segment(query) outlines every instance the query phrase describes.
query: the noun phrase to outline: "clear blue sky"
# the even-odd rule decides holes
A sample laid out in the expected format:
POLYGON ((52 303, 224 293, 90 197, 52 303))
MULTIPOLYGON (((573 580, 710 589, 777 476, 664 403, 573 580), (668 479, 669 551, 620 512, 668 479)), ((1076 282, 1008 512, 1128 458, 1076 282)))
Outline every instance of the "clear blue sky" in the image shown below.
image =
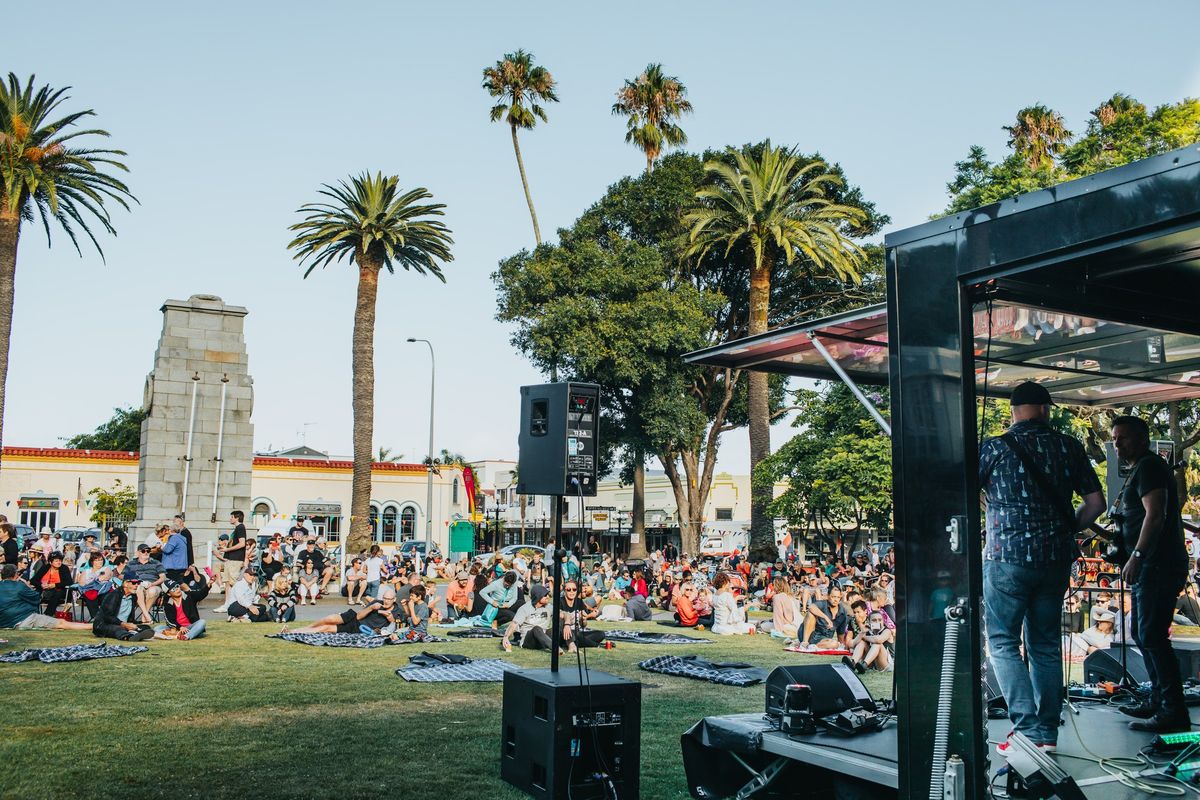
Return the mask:
MULTIPOLYGON (((557 78, 561 103, 549 107, 550 123, 523 135, 523 154, 544 233, 569 224, 613 182, 644 167, 643 156, 623 141, 623 121, 609 114, 615 90, 652 60, 687 83, 696 113, 683 121, 693 150, 772 138, 836 160, 897 227, 915 224, 943 206, 952 164, 977 142, 995 156, 1005 148, 1002 127, 1024 105, 1041 101, 1065 114, 1070 128, 1083 129, 1088 111, 1118 89, 1152 105, 1200 94, 1200 53, 1194 45, 1200 10, 1194 2, 1162 2, 1149 7, 1092 1, 1050 3, 578 3, 529 6, 491 3, 213 2, 197 4, 63 2, 7 9, 1 70, 72 88, 71 107, 94 107, 114 146, 127 150, 137 209, 114 215, 120 237, 102 240, 108 264, 87 250, 80 260, 62 235, 48 251, 39 228, 25 227, 19 258, 5 443, 46 447, 106 420, 113 406, 139 403, 159 332, 162 300, 209 292, 250 308, 246 331, 256 391, 256 446, 292 445, 308 421, 308 444, 339 453, 350 452, 350 335, 355 275, 343 264, 304 279, 285 248, 297 207, 316 198, 318 186, 363 170, 382 170, 429 189, 445 204, 457 244, 446 284, 403 273, 382 280, 376 341, 377 391, 376 442, 416 458, 426 449, 429 362, 425 346, 405 344, 408 335, 433 339, 439 366, 438 444, 474 458, 516 456, 517 386, 540 380, 508 343, 509 331, 495 321, 491 275, 498 260, 533 242, 506 127, 488 122, 489 99, 480 87, 480 70, 511 49, 529 49, 557 78)), ((746 470, 746 435, 726 435, 721 467, 738 473, 746 470)), ((777 426, 772 443, 784 442, 789 430, 777 426)))

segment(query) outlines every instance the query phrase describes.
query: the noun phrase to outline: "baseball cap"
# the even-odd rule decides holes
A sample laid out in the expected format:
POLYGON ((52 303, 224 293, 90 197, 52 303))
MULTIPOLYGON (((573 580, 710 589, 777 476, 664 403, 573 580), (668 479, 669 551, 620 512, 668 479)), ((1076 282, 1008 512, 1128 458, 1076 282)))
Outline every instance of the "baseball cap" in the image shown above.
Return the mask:
POLYGON ((530 596, 533 603, 536 603, 548 595, 548 591, 544 586, 534 584, 530 590, 530 596))
POLYGON ((168 580, 164 582, 164 589, 169 592, 177 588, 180 588, 181 584, 179 582, 172 580, 168 580))
POLYGON ((147 553, 151 551, 151 549, 148 545, 144 544, 139 544, 137 548, 137 552, 147 552, 147 553))
POLYGON ((456 575, 456 580, 465 580, 469 579, 469 574, 465 571, 459 571, 456 575))
POLYGON ((123 581, 129 583, 142 583, 141 578, 135 573, 127 569, 122 576, 123 581))
POLYGON ((1013 391, 1010 398, 1011 406, 1030 405, 1053 405, 1049 391, 1036 382, 1028 381, 1017 386, 1013 391))

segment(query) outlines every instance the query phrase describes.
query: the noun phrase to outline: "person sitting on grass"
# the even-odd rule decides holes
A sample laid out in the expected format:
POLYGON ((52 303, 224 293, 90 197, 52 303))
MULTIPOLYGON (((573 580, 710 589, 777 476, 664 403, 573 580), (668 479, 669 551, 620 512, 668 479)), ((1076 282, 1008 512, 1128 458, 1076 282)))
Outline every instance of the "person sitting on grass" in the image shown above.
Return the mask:
MULTIPOLYGON (((694 583, 690 582, 682 585, 681 590, 676 596, 674 604, 675 609, 673 617, 677 626, 693 628, 702 626, 700 616, 696 610, 694 603, 697 591, 694 583)), ((711 626, 711 616, 705 627, 711 626)))
POLYGON ((648 621, 652 619, 653 615, 646 601, 646 597, 636 592, 634 584, 625 588, 622 593, 624 601, 624 612, 626 616, 635 621, 648 621))
POLYGON ((320 573, 313 560, 305 561, 298 575, 299 581, 300 606, 308 604, 310 596, 314 606, 319 596, 320 573))
POLYGON ((236 582, 230 591, 230 598, 227 610, 229 622, 265 622, 271 620, 265 605, 261 603, 257 591, 257 576, 255 570, 251 568, 242 570, 242 579, 236 582))
POLYGON ((862 674, 869 668, 881 671, 892 670, 894 662, 892 656, 894 651, 895 633, 885 625, 882 612, 873 610, 868 614, 866 602, 859 600, 852 605, 853 619, 851 626, 853 636, 848 643, 852 655, 842 657, 843 663, 862 674))
POLYGON ((537 585, 530 588, 529 599, 518 610, 504 632, 501 644, 505 652, 512 652, 512 635, 517 634, 519 645, 524 649, 551 649, 552 645, 548 630, 551 624, 552 612, 550 605, 551 596, 546 587, 537 585))
POLYGON ((711 584, 716 593, 713 602, 714 621, 712 627, 713 632, 720 635, 729 635, 752 634, 756 632, 754 623, 746 621, 745 612, 738 604, 736 599, 731 590, 731 582, 727 573, 722 572, 716 575, 711 584))
POLYGON ((514 608, 518 597, 517 576, 516 571, 507 571, 500 578, 488 584, 480 593, 487 605, 483 611, 483 618, 490 620, 491 628, 496 629, 502 624, 507 624, 513 621, 516 612, 514 608))
POLYGON ((772 581, 771 587, 773 591, 771 600, 772 612, 771 628, 770 632, 772 636, 788 639, 796 639, 799 634, 798 627, 802 616, 799 610, 798 600, 790 594, 788 581, 781 574, 772 581))
POLYGON ((381 598, 357 610, 351 608, 339 614, 331 614, 320 619, 308 626, 289 631, 286 627, 280 632, 309 633, 369 633, 373 635, 392 635, 396 629, 399 610, 396 606, 396 592, 388 586, 381 591, 381 598))
POLYGON ((427 588, 422 584, 417 584, 411 588, 404 611, 404 616, 407 622, 407 630, 426 633, 431 614, 431 606, 426 602, 427 588))
POLYGON ((596 596, 596 592, 590 584, 584 583, 581 588, 580 596, 584 609, 581 613, 582 619, 586 621, 596 619, 599 615, 600 611, 598 599, 596 596))
POLYGON ((138 599, 141 580, 135 575, 129 575, 123 580, 120 591, 111 591, 102 596, 97 613, 91 624, 93 634, 98 638, 113 638, 124 640, 144 641, 153 637, 155 631, 148 625, 140 624, 133 621, 138 613, 138 599))
POLYGON ((832 585, 825 600, 813 600, 809 605, 808 613, 804 621, 803 636, 798 646, 808 651, 841 649, 849 627, 848 617, 842 601, 842 590, 832 585))
POLYGON ((295 621, 295 610, 296 602, 295 589, 288 578, 281 574, 276 576, 271 585, 267 601, 270 618, 275 622, 284 623, 295 621))
POLYGON ((346 574, 345 594, 351 607, 362 603, 368 587, 367 574, 361 558, 355 557, 347 569, 346 574))
POLYGON ((68 621, 40 613, 41 593, 30 585, 18 577, 18 565, 6 563, 0 567, 0 628, 11 628, 21 630, 87 630, 91 628, 90 623, 68 621))
POLYGON ((466 571, 459 571, 448 585, 446 595, 447 621, 453 621, 470 615, 471 607, 471 594, 469 585, 470 577, 466 571))
POLYGON ((172 640, 190 640, 198 638, 204 634, 206 625, 197 607, 198 598, 193 598, 188 589, 188 584, 168 581, 165 586, 167 595, 164 605, 166 624, 156 626, 154 630, 154 638, 172 640))
POLYGON ((623 600, 625 596, 623 591, 631 586, 632 582, 629 569, 623 569, 612 582, 609 591, 608 600, 623 600))

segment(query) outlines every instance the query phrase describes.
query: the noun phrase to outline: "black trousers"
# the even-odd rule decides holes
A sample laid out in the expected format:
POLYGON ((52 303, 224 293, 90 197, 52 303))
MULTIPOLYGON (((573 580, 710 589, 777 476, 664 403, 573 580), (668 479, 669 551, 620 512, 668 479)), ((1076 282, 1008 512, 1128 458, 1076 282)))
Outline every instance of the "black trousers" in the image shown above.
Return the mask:
POLYGON ((42 590, 42 601, 46 607, 45 615, 53 616, 58 607, 64 603, 66 599, 66 589, 62 588, 54 588, 42 590))
POLYGON ((1131 632, 1134 640, 1142 650, 1144 662, 1152 685, 1151 703, 1166 713, 1186 715, 1180 668, 1169 639, 1169 629, 1173 621, 1175 604, 1187 578, 1184 571, 1166 571, 1154 565, 1147 565, 1143 569, 1138 582, 1131 587, 1133 604, 1131 632))
POLYGON ((231 602, 227 609, 228 615, 236 618, 244 616, 248 616, 252 622, 261 622, 270 621, 270 616, 266 607, 262 605, 258 606, 259 610, 258 613, 252 613, 250 609, 235 602, 231 602))

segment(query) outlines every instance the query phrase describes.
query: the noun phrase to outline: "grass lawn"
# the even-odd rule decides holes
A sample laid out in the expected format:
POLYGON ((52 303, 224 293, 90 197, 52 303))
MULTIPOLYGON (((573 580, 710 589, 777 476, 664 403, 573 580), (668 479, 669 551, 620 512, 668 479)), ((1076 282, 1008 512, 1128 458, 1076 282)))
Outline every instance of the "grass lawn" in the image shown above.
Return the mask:
MULTIPOLYGON (((317 648, 263 638, 277 626, 212 623, 208 636, 191 643, 150 641, 150 652, 126 658, 66 664, 0 664, 0 684, 7 711, 0 723, 0 763, 7 765, 0 796, 28 798, 202 798, 333 797, 342 800, 386 795, 484 799, 524 797, 498 779, 501 684, 419 684, 402 681, 393 671, 422 649, 490 658, 501 654, 494 639, 362 650, 317 648)), ((714 637, 719 643, 692 648, 619 644, 615 650, 589 650, 590 667, 643 681, 642 797, 687 798, 678 736, 702 716, 762 710, 763 686, 741 689, 642 672, 635 664, 655 654, 696 652, 715 660, 740 660, 770 668, 779 664, 830 663, 831 659, 782 652, 779 641, 766 636, 714 637)), ((4 632, 6 650, 98 641, 84 634, 4 632)), ((517 650, 508 658, 529 667, 547 667, 550 654, 517 650)), ((868 674, 865 681, 876 697, 890 695, 891 674, 868 674)))

